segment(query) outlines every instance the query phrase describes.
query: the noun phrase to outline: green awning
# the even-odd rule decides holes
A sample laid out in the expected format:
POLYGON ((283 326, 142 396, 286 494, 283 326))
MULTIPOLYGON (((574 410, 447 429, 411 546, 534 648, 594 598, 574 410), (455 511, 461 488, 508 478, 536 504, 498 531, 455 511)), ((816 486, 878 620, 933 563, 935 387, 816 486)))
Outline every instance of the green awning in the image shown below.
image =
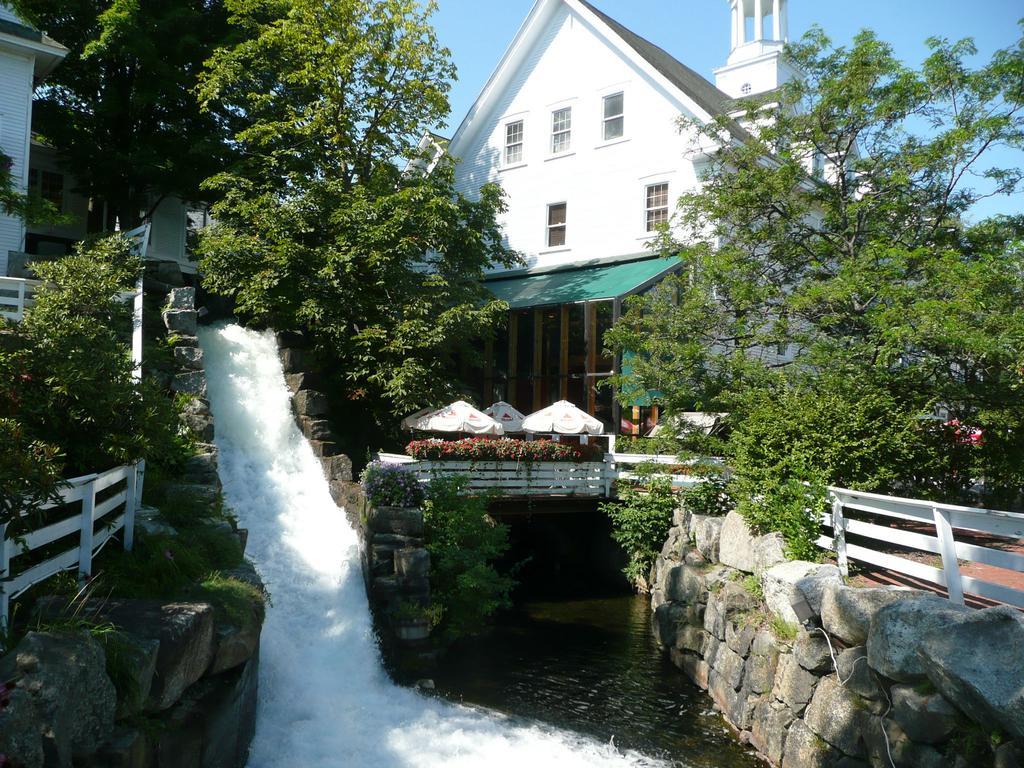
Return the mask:
POLYGON ((617 298, 628 295, 676 268, 682 260, 677 257, 647 257, 612 263, 583 265, 539 273, 518 273, 514 276, 496 276, 486 280, 485 285, 495 297, 504 300, 514 309, 617 298))

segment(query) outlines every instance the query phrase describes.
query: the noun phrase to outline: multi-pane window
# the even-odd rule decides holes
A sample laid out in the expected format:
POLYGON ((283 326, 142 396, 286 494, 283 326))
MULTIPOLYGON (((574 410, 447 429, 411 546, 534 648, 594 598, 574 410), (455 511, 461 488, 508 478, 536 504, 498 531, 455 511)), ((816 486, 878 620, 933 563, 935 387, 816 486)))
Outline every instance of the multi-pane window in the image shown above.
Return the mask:
POLYGON ((505 127, 505 165, 513 165, 523 162, 524 152, 524 123, 521 119, 507 123, 505 127))
POLYGON ((30 168, 29 175, 29 190, 45 200, 53 204, 59 211, 63 211, 64 187, 64 178, 62 174, 45 170, 30 168))
POLYGON ((572 121, 571 112, 571 107, 568 107, 556 110, 552 113, 552 133, 551 150, 553 154, 568 152, 571 145, 571 125, 572 121))
POLYGON ((567 203, 549 204, 547 219, 547 247, 553 247, 565 246, 566 241, 567 203))
POLYGON ((656 230, 658 226, 668 221, 668 183, 651 184, 646 187, 645 207, 646 215, 646 231, 650 232, 656 230))
POLYGON ((605 141, 621 138, 624 134, 624 97, 622 92, 603 97, 603 137, 605 141))

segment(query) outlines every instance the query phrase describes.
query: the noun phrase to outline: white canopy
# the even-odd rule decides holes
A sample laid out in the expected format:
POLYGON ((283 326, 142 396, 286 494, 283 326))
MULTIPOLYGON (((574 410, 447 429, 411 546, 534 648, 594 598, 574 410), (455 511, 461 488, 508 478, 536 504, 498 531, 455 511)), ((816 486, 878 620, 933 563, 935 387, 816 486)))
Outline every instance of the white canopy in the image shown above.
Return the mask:
POLYGON ((492 418, 502 425, 505 433, 517 433, 523 431, 522 424, 526 416, 508 403, 503 401, 498 401, 487 408, 484 413, 492 418))
POLYGON ((604 426, 600 421, 584 412, 568 401, 558 401, 550 406, 527 416, 522 423, 522 428, 524 432, 535 433, 582 434, 598 435, 604 433, 604 426))
POLYGON ((430 432, 446 432, 500 435, 504 432, 502 425, 489 416, 478 410, 465 401, 457 401, 445 407, 422 416, 413 423, 413 429, 430 432))
POLYGON ((423 408, 408 416, 401 421, 401 428, 405 430, 414 430, 418 421, 425 416, 432 413, 435 409, 427 407, 429 408, 423 408))

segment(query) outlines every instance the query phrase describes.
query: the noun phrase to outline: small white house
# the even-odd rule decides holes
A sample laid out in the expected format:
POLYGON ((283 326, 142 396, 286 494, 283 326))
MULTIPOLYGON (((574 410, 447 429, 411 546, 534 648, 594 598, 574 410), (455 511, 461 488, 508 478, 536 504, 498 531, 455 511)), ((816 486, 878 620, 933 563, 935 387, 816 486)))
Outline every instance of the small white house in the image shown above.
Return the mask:
MULTIPOLYGON (((23 192, 29 187, 29 161, 31 138, 32 97, 35 86, 62 61, 67 53, 66 48, 24 22, 5 5, 0 4, 0 150, 9 160, 10 172, 16 188, 23 192)), ((10 216, 0 211, 0 275, 7 274, 8 252, 24 250, 26 230, 24 222, 18 217, 10 216)))
MULTIPOLYGON (((697 187, 703 155, 679 129, 680 115, 705 121, 733 113, 737 97, 769 92, 797 74, 782 54, 788 33, 787 0, 731 0, 723 10, 722 41, 731 51, 713 83, 653 43, 641 38, 585 0, 538 0, 451 141, 448 152, 460 161, 455 172, 458 190, 471 196, 486 182, 498 183, 507 194, 508 210, 501 221, 508 245, 525 255, 526 269, 491 273, 486 285, 512 307, 507 333, 491 345, 481 387, 484 402, 502 399, 527 412, 567 398, 603 420, 612 431, 641 432, 657 421, 657 412, 640 401, 621 420, 609 389, 595 386, 623 363, 601 353, 601 336, 619 314, 624 297, 643 292, 681 265, 678 259, 657 257, 647 248, 660 224, 669 221, 679 195, 697 187)), ((742 141, 746 130, 733 123, 734 137, 742 141)))

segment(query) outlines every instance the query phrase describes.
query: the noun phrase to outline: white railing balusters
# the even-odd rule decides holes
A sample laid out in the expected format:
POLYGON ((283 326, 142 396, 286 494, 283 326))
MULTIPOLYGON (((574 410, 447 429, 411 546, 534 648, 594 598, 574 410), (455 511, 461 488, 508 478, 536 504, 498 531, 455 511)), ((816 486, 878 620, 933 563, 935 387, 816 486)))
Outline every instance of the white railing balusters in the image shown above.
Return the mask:
POLYGON ((964 599, 961 577, 952 528, 950 524, 949 513, 934 505, 932 509, 934 519, 949 599, 953 602, 963 605, 964 599))
POLYGON ((82 500, 82 509, 80 515, 80 524, 79 565, 78 572, 80 580, 87 578, 91 575, 91 564, 93 548, 93 534, 94 522, 93 517, 96 493, 95 486, 95 478, 89 482, 82 500))
POLYGON ((833 521, 833 534, 834 547, 837 554, 838 567, 839 567, 843 576, 847 577, 849 573, 848 555, 846 545, 846 529, 842 511, 842 502, 835 496, 832 507, 833 521))

